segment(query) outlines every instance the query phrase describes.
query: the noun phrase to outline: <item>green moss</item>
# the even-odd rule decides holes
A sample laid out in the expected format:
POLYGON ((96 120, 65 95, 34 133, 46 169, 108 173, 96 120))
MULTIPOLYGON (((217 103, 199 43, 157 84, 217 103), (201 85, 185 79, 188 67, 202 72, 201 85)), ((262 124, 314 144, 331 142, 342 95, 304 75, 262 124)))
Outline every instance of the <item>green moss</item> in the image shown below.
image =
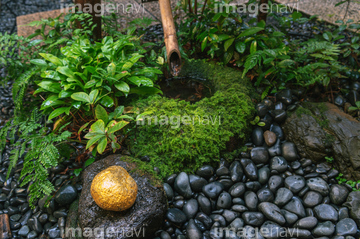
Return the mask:
POLYGON ((123 156, 121 159, 122 161, 130 163, 135 163, 136 165, 136 167, 131 170, 130 169, 130 173, 135 173, 142 176, 144 175, 148 175, 151 180, 150 181, 151 185, 157 187, 162 187, 163 183, 162 185, 163 181, 162 178, 154 171, 152 166, 148 164, 147 163, 135 158, 127 156, 123 156))
POLYGON ((193 104, 185 101, 170 99, 159 96, 154 96, 147 99, 138 101, 135 105, 143 112, 151 112, 144 121, 144 125, 137 126, 136 133, 130 137, 130 143, 133 151, 138 156, 149 155, 151 160, 150 165, 159 167, 162 178, 172 173, 182 171, 191 172, 204 164, 215 164, 226 152, 226 143, 231 139, 239 144, 247 138, 250 131, 249 123, 255 111, 253 103, 250 96, 256 96, 249 80, 241 78, 241 72, 228 68, 209 64, 198 61, 192 61, 183 65, 182 76, 189 76, 210 81, 216 91, 211 98, 205 98, 193 104), (160 125, 168 118, 168 124, 160 125))
POLYGON ((324 102, 318 103, 303 102, 302 107, 298 107, 296 111, 297 116, 300 118, 302 114, 303 115, 309 115, 313 117, 319 125, 322 129, 323 128, 326 133, 326 137, 324 141, 325 145, 331 145, 336 139, 334 135, 332 133, 329 127, 329 122, 327 118, 324 118, 324 112, 328 110, 327 106, 324 102))
POLYGON ((328 129, 328 121, 327 119, 322 117, 324 112, 327 111, 328 108, 327 108, 325 103, 321 102, 322 103, 316 103, 304 102, 302 105, 302 107, 297 107, 299 108, 295 111, 298 117, 301 117, 302 114, 308 115, 312 116, 321 127, 325 129, 328 129))

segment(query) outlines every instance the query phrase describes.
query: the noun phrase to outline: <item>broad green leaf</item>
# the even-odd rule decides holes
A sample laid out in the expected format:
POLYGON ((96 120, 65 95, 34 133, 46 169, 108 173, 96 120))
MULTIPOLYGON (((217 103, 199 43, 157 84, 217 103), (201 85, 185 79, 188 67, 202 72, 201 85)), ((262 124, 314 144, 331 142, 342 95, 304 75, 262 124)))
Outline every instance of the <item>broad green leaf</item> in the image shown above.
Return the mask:
POLYGON ((285 36, 285 34, 281 32, 277 31, 273 32, 272 35, 274 37, 278 37, 285 36))
MULTIPOLYGON (((128 92, 130 91, 130 87, 129 86, 126 82, 122 81, 119 82, 114 84, 117 89, 123 92, 129 93, 128 92)), ((138 82, 137 80, 136 82, 138 82)))
POLYGON ((61 80, 59 75, 58 72, 50 70, 46 71, 45 71, 41 73, 41 77, 44 78, 46 78, 56 80, 61 80))
POLYGON ((108 120, 108 114, 106 110, 99 104, 98 104, 95 109, 95 114, 96 118, 103 121, 105 123, 103 124, 107 124, 108 120))
POLYGON ((218 41, 220 42, 226 40, 230 38, 230 36, 226 34, 220 34, 218 37, 218 41))
POLYGON ((61 98, 66 98, 71 97, 71 95, 75 92, 71 91, 62 90, 59 94, 58 97, 61 98))
POLYGON ((201 45, 201 51, 204 51, 205 47, 206 49, 207 41, 208 37, 205 37, 202 42, 201 45))
POLYGON ((93 79, 89 81, 85 84, 84 88, 87 89, 93 87, 97 82, 93 79))
POLYGON ((238 37, 239 38, 249 36, 257 33, 264 30, 264 28, 258 27, 254 27, 250 28, 242 32, 238 37))
POLYGON ((122 72, 118 74, 117 73, 114 77, 116 80, 117 81, 124 77, 128 75, 131 75, 129 72, 125 71, 123 72, 122 72))
POLYGON ((89 95, 90 103, 93 104, 94 104, 99 93, 99 90, 97 89, 93 90, 92 90, 89 95))
POLYGON ((110 113, 109 116, 110 117, 113 119, 116 119, 121 116, 124 110, 124 106, 119 106, 113 111, 115 112, 110 113))
POLYGON ((128 124, 130 122, 123 121, 121 121, 117 123, 114 126, 110 127, 110 129, 106 132, 110 133, 114 133, 120 130, 128 124))
POLYGON ((116 65, 114 63, 110 63, 107 68, 107 71, 109 75, 114 76, 115 74, 116 69, 116 65))
POLYGON ((46 66, 49 64, 45 63, 47 62, 41 59, 33 59, 29 61, 32 62, 30 63, 40 66, 46 66))
POLYGON ((240 41, 235 44, 235 48, 238 53, 244 53, 246 49, 246 44, 244 42, 240 41))
POLYGON ((42 81, 37 85, 44 89, 50 92, 57 93, 58 93, 62 90, 59 83, 55 83, 54 81, 48 81, 44 80, 42 81))
POLYGON ((58 66, 63 66, 63 64, 61 60, 57 57, 51 54, 41 53, 38 54, 40 55, 47 60, 54 64, 58 66))
POLYGON ((296 61, 294 61, 290 59, 286 59, 282 61, 278 64, 280 68, 281 66, 282 68, 290 66, 296 63, 294 62, 296 61))
POLYGON ((102 154, 105 150, 107 145, 107 141, 108 142, 106 137, 102 138, 104 139, 101 139, 97 147, 97 150, 99 154, 102 154))
POLYGON ((71 104, 73 108, 74 107, 76 109, 80 109, 81 105, 81 102, 77 101, 75 102, 74 102, 71 104))
POLYGON ((76 78, 73 71, 67 67, 59 67, 55 70, 58 70, 56 71, 70 78, 72 78, 76 79, 76 78))
POLYGON ((95 157, 93 157, 89 158, 84 164, 84 167, 86 167, 90 165, 95 161, 95 157))
MULTIPOLYGON (((88 142, 87 141, 86 149, 87 149, 97 142, 98 141, 103 138, 106 138, 106 136, 102 134, 97 134, 99 135, 96 135, 90 138, 88 142)), ((87 138, 86 135, 85 138, 87 138)))
POLYGON ((96 133, 105 134, 105 126, 104 121, 100 120, 97 120, 96 122, 91 125, 91 129, 93 133, 96 133))
POLYGON ((106 107, 110 108, 111 107, 114 105, 114 100, 109 96, 105 96, 103 97, 102 97, 99 103, 106 107))
POLYGON ((230 38, 232 39, 227 39, 229 40, 225 41, 224 45, 225 53, 228 49, 233 43, 235 39, 236 38, 230 38))
POLYGON ((71 107, 64 107, 56 109, 54 111, 53 110, 49 116, 48 120, 50 120, 66 112, 69 112, 70 108, 71 107))
POLYGON ((75 92, 77 93, 73 93, 71 96, 72 99, 83 102, 90 103, 91 103, 89 95, 83 92, 75 92))
POLYGON ((324 34, 323 32, 323 36, 325 40, 330 41, 331 41, 332 38, 332 34, 329 32, 325 32, 324 34))
POLYGON ((257 50, 257 41, 255 40, 251 43, 250 50, 251 55, 252 54, 256 52, 257 50))

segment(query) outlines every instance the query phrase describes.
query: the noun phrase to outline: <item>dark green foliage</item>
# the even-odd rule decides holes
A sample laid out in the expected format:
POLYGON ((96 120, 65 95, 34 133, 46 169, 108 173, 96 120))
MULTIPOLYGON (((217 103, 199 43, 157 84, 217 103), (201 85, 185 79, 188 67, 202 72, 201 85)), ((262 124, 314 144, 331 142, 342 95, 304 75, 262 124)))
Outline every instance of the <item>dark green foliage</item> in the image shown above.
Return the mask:
POLYGON ((45 195, 49 195, 54 191, 54 187, 48 179, 48 169, 57 165, 60 155, 56 146, 69 138, 71 133, 67 131, 57 134, 54 131, 49 133, 47 127, 40 123, 43 120, 44 116, 37 111, 39 110, 34 110, 29 118, 25 120, 13 121, 5 125, 0 131, 0 137, 2 144, 0 149, 0 153, 4 148, 7 137, 14 148, 11 152, 10 163, 7 174, 7 178, 16 165, 19 158, 24 158, 24 165, 20 177, 22 181, 20 186, 24 186, 31 182, 33 182, 29 188, 30 201, 29 202, 32 206, 36 199, 41 198, 45 195), (16 134, 20 138, 14 143, 16 134), (7 135, 9 131, 11 133, 7 135))
POLYGON ((151 159, 150 165, 160 167, 161 176, 164 177, 174 172, 178 172, 182 170, 189 172, 206 163, 212 164, 218 161, 222 154, 226 152, 227 144, 233 137, 236 138, 236 142, 240 143, 246 139, 250 130, 249 123, 253 116, 254 111, 254 107, 250 97, 253 92, 248 79, 241 78, 241 72, 229 68, 225 68, 196 61, 192 61, 184 65, 182 70, 182 74, 201 79, 206 79, 211 82, 216 91, 211 98, 205 98, 198 102, 191 104, 189 102, 165 98, 158 96, 151 97, 147 100, 137 102, 136 106, 142 110, 150 113, 142 120, 145 124, 138 127, 135 134, 131 138, 131 145, 138 156, 148 155, 151 159), (159 120, 163 117, 168 117, 169 123, 164 125, 156 124, 152 119, 152 124, 148 125, 148 118, 157 116, 159 120), (190 116, 191 122, 183 122, 177 126, 175 123, 175 117, 190 116), (218 123, 221 118, 221 124, 218 123), (172 123, 169 121, 173 119, 172 123))

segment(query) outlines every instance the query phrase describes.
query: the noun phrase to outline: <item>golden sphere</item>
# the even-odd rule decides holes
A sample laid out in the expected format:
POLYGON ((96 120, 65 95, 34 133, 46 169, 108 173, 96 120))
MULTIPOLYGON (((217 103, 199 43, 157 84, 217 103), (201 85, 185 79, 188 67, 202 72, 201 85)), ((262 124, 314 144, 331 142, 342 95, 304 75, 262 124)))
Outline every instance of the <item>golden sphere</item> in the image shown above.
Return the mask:
POLYGON ((137 185, 135 181, 122 166, 112 166, 97 174, 94 178, 91 185, 91 195, 98 206, 105 210, 116 211, 122 211, 127 209, 131 207, 135 202, 137 194, 137 185))

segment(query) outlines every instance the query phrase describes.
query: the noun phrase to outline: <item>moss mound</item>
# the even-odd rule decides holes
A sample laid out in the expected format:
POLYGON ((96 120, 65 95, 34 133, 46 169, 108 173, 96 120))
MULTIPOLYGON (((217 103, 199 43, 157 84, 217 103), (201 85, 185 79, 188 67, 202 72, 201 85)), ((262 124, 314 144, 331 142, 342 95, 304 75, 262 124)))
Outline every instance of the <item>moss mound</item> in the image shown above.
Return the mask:
MULTIPOLYGON (((210 81, 216 91, 212 97, 203 99, 193 104, 182 100, 169 99, 161 96, 153 96, 144 100, 139 100, 134 104, 143 112, 150 112, 138 126, 135 134, 131 136, 130 145, 133 151, 138 157, 146 155, 150 157, 150 164, 159 168, 161 176, 165 177, 172 173, 182 171, 190 172, 205 164, 212 164, 218 161, 230 149, 229 145, 240 144, 247 138, 250 131, 249 122, 253 117, 255 110, 250 96, 254 96, 254 91, 249 80, 241 78, 241 72, 232 69, 198 61, 188 61, 183 67, 181 75, 210 81)), ((229 160, 231 156, 226 156, 229 160)))

